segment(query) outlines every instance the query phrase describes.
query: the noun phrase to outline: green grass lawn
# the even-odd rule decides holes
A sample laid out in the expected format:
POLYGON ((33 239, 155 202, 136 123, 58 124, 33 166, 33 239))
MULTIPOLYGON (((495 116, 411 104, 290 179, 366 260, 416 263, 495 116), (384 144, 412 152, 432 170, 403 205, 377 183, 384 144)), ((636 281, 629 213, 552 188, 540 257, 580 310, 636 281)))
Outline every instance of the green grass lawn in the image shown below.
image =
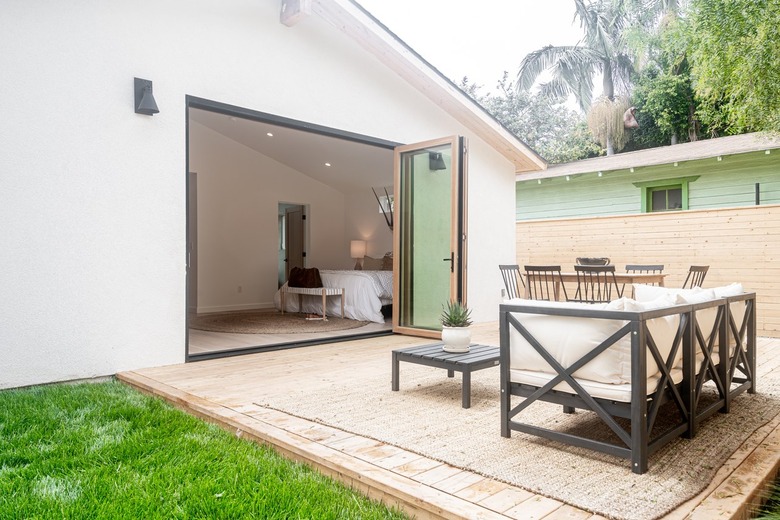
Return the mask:
POLYGON ((169 406, 160 399, 149 397, 115 381, 103 383, 65 384, 0 391, 0 518, 113 518, 152 519, 157 518, 370 519, 398 519, 406 517, 343 486, 304 465, 288 461, 269 448, 237 438, 215 426, 203 422, 169 406))
POLYGON ((780 520, 780 480, 776 480, 770 490, 768 499, 754 516, 752 518, 763 520, 780 520))

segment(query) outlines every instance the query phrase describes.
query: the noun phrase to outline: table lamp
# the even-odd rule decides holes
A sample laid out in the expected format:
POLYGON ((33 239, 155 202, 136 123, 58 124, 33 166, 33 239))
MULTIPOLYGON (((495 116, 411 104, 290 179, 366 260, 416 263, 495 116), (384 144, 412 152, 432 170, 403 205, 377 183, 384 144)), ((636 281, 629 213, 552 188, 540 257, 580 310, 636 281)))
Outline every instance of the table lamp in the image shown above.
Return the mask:
POLYGON ((352 240, 350 243, 350 254, 351 258, 356 259, 355 270, 362 270, 362 260, 366 253, 366 241, 362 240, 352 240))

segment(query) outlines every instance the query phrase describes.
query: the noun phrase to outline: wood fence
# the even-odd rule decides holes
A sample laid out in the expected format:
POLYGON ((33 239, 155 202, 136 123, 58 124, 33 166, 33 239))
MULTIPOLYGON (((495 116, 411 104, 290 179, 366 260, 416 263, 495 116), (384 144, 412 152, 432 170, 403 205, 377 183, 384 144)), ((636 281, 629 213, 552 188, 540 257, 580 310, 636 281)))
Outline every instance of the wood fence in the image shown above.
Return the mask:
POLYGON ((576 257, 609 257, 619 272, 627 264, 665 264, 666 287, 681 287, 690 265, 710 265, 704 284, 705 288, 741 282, 746 290, 757 293, 757 327, 759 336, 780 337, 780 204, 747 207, 617 216, 524 221, 516 222, 517 262, 521 267, 525 264, 560 264, 563 271, 572 271, 576 257))

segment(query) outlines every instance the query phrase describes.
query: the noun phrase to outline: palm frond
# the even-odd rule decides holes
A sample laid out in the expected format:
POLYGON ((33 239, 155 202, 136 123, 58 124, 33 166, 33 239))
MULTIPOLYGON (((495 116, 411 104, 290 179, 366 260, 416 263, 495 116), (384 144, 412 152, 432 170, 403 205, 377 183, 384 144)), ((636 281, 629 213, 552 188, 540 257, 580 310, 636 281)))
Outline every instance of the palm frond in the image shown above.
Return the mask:
POLYGON ((541 74, 552 67, 560 57, 566 55, 574 47, 570 46, 555 46, 549 45, 527 54, 523 59, 517 74, 517 82, 516 86, 517 90, 527 90, 531 88, 541 74))
POLYGON ((561 68, 556 71, 556 76, 560 78, 562 81, 571 86, 571 91, 574 95, 580 108, 586 112, 591 103, 593 95, 593 82, 597 61, 591 61, 588 66, 574 67, 567 67, 566 64, 562 64, 561 68))
POLYGON ((543 71, 549 71, 553 78, 540 86, 540 93, 548 97, 558 99, 564 99, 570 94, 574 94, 580 106, 584 109, 590 104, 593 88, 593 76, 601 59, 598 52, 586 47, 578 46, 547 47, 526 56, 525 65, 518 74, 518 88, 529 89, 543 71))
POLYGON ((545 83, 541 83, 539 86, 539 95, 545 98, 559 102, 566 99, 570 93, 574 95, 575 91, 570 84, 569 84, 561 78, 554 78, 545 83))
POLYGON ((616 87, 616 91, 624 95, 629 95, 635 74, 635 68, 632 59, 628 56, 624 54, 619 54, 613 62, 612 71, 613 79, 613 83, 616 87))

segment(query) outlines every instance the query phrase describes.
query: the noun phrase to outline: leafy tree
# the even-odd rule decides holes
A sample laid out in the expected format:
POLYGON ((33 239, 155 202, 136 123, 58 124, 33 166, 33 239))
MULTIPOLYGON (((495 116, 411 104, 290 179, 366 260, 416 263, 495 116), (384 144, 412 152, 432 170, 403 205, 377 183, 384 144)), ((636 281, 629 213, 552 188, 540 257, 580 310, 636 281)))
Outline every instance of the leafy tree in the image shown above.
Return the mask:
POLYGON ((642 70, 636 82, 633 101, 640 115, 639 123, 640 127, 633 136, 635 147, 643 148, 674 144, 680 140, 698 140, 700 124, 695 115, 697 103, 693 90, 687 53, 689 39, 685 24, 677 18, 665 18, 663 26, 647 40, 647 50, 648 62, 642 70))
POLYGON ((539 95, 532 95, 526 91, 518 91, 508 77, 506 71, 493 94, 480 95, 480 86, 469 82, 467 78, 463 78, 459 87, 478 102, 510 131, 516 135, 550 163, 560 163, 600 155, 600 149, 588 133, 583 117, 563 104, 551 103, 549 99, 539 95))
MULTIPOLYGON (((624 0, 575 0, 575 20, 579 19, 585 34, 583 45, 567 46, 546 46, 525 56, 521 63, 517 78, 517 88, 525 90, 530 89, 544 70, 552 73, 552 79, 540 85, 540 94, 553 99, 561 99, 573 93, 583 112, 588 112, 593 98, 593 78, 596 73, 602 73, 603 97, 610 103, 602 103, 602 107, 614 105, 616 90, 628 93, 633 66, 624 37, 626 20, 624 0)), ((613 153, 612 135, 606 135, 607 154, 613 153)), ((616 116, 599 109, 611 120, 616 116)))
POLYGON ((611 100, 615 97, 616 85, 627 92, 633 67, 628 54, 623 36, 624 24, 626 19, 622 0, 601 0, 597 1, 575 0, 575 20, 579 18, 581 26, 585 32, 584 45, 564 46, 547 46, 532 52, 525 56, 521 63, 517 76, 517 89, 529 90, 543 71, 552 72, 552 79, 540 85, 540 93, 554 99, 562 99, 573 93, 583 112, 587 112, 593 98, 593 78, 596 73, 603 73, 603 95, 611 100))
POLYGON ((734 134, 764 130, 780 130, 780 97, 778 90, 780 79, 780 3, 776 0, 692 0, 689 17, 691 26, 691 60, 695 91, 700 103, 697 113, 713 134, 734 134))

